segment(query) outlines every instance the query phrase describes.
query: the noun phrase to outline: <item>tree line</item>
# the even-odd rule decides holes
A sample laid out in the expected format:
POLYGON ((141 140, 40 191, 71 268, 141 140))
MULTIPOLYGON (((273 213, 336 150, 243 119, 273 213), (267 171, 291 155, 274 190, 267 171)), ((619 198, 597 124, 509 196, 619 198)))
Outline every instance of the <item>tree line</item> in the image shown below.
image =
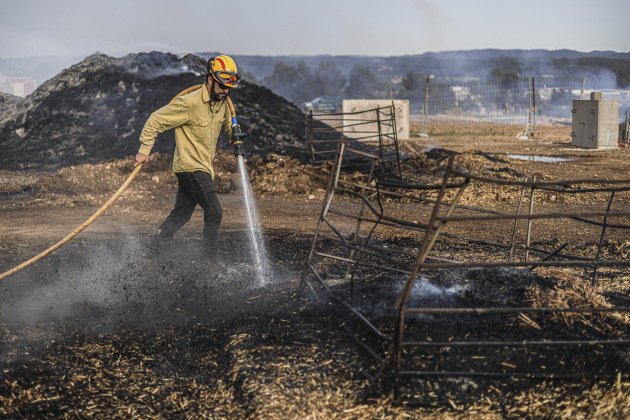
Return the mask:
POLYGON ((346 75, 334 62, 326 61, 320 62, 316 68, 312 70, 305 62, 299 62, 295 67, 283 61, 278 61, 275 65, 273 72, 262 80, 261 83, 275 92, 297 104, 309 101, 319 96, 339 96, 347 98, 388 98, 392 93, 393 83, 378 77, 375 71, 365 64, 356 63, 346 75))
MULTIPOLYGON (((258 82, 262 84, 298 105, 320 96, 337 96, 356 99, 366 98, 381 99, 409 99, 413 106, 421 103, 424 97, 425 81, 431 71, 424 68, 417 71, 405 69, 404 73, 397 73, 395 69, 384 69, 361 61, 354 63, 350 69, 340 68, 335 62, 323 60, 315 65, 307 65, 303 60, 294 65, 281 60, 276 62, 271 74, 258 82)), ((620 86, 630 85, 630 60, 620 59, 585 58, 576 60, 562 59, 552 60, 550 64, 555 74, 569 86, 574 86, 588 74, 591 81, 595 74, 610 73, 620 86)), ((482 61, 478 63, 485 73, 485 79, 501 87, 506 88, 530 76, 537 77, 539 71, 536 64, 510 57, 502 57, 482 61)))

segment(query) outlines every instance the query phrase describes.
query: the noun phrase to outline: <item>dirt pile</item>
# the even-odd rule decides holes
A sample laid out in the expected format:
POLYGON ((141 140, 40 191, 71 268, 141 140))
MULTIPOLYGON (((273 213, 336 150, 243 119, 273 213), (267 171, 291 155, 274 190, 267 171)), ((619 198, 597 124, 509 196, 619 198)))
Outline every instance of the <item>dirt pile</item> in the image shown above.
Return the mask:
POLYGON ((11 115, 11 111, 15 109, 22 100, 21 98, 7 93, 0 92, 0 122, 6 120, 11 115))
MULTIPOLYGON (((171 54, 152 52, 115 58, 100 54, 92 55, 43 84, 32 94, 20 101, 10 97, 0 97, 0 108, 3 116, 0 120, 0 168, 21 169, 25 168, 48 169, 83 163, 92 163, 131 155, 137 151, 139 134, 149 114, 164 105, 181 90, 201 82, 205 73, 205 61, 198 56, 188 55, 181 58, 171 54)), ((246 147, 248 153, 278 152, 300 156, 303 145, 304 124, 301 111, 291 103, 261 86, 243 80, 241 87, 231 93, 242 127, 250 131, 246 147)), ((174 146, 173 133, 164 133, 158 139, 154 151, 170 153, 174 146)))

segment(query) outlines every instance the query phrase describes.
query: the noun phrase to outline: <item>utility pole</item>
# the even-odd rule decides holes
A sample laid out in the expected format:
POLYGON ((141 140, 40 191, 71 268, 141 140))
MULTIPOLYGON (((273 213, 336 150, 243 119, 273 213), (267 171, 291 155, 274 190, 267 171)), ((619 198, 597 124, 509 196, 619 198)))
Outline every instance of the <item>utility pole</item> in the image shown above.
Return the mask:
POLYGON ((535 78, 533 77, 531 78, 532 88, 532 105, 533 123, 531 131, 531 136, 533 139, 535 135, 536 123, 536 97, 535 78))

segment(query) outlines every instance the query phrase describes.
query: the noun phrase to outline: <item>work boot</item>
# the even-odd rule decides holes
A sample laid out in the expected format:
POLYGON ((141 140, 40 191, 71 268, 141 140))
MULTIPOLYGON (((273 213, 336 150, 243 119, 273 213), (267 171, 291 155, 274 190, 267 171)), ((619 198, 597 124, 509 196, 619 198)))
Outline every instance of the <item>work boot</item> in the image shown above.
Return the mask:
POLYGON ((162 234, 158 230, 158 233, 149 237, 143 248, 142 253, 143 256, 149 258, 153 258, 158 256, 172 240, 172 237, 168 237, 162 234))

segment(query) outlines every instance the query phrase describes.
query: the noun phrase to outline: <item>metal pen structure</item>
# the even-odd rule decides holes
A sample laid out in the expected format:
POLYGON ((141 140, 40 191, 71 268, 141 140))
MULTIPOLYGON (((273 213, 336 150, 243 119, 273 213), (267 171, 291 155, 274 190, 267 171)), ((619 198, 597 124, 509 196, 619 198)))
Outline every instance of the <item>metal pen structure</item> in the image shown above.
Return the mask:
POLYGON ((343 125, 330 125, 327 132, 338 131, 334 164, 300 285, 318 297, 323 292, 348 311, 341 323, 372 359, 377 367, 368 373, 376 380, 392 378, 398 390, 403 378, 475 377, 480 378, 537 378, 560 379, 628 375, 630 367, 617 360, 617 352, 630 350, 630 262, 625 256, 630 230, 630 179, 579 179, 543 180, 534 178, 516 179, 473 172, 458 164, 461 156, 447 151, 433 174, 413 174, 403 169, 396 138, 383 135, 366 143, 343 135, 343 125), (546 305, 512 297, 497 301, 470 298, 432 299, 422 295, 422 288, 441 276, 469 274, 480 278, 488 292, 497 295, 511 287, 510 277, 527 279, 522 287, 537 286, 555 293, 565 286, 550 273, 537 275, 537 271, 558 270, 570 277, 570 287, 582 288, 598 298, 576 304, 546 305), (576 354, 573 366, 561 357, 568 354, 576 354), (480 191, 494 191, 492 198, 480 198, 480 191), (604 320, 619 326, 615 329, 599 326, 604 320), (497 269, 507 280, 496 281, 497 269))

